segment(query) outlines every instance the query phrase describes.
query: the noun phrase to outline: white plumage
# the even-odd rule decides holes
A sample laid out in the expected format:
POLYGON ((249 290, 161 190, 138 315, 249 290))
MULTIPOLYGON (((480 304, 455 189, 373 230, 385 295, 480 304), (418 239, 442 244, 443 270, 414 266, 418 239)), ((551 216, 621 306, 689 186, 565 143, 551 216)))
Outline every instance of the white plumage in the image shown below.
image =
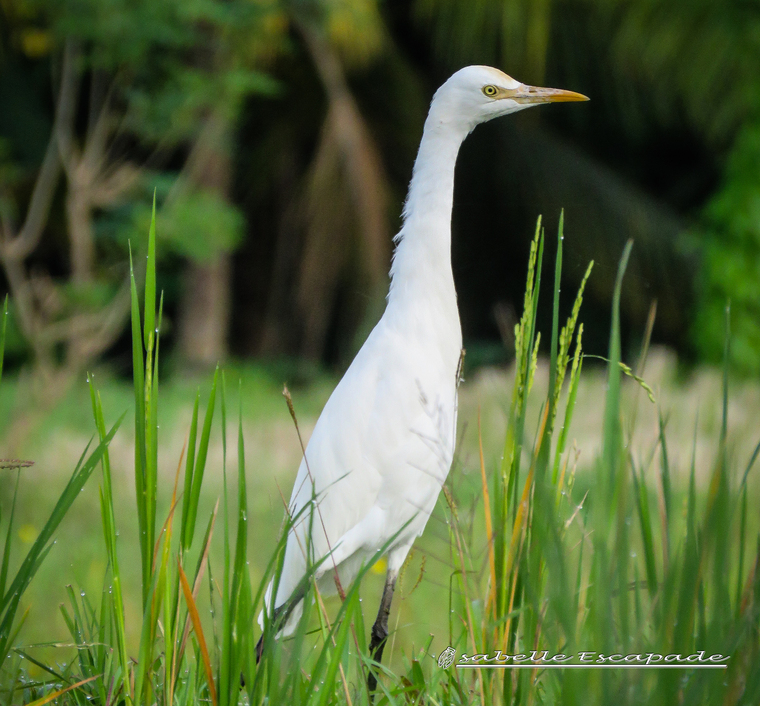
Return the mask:
MULTIPOLYGON (((457 409, 457 376, 462 340, 450 254, 454 169, 460 144, 478 123, 534 105, 555 100, 585 100, 584 96, 566 91, 529 87, 490 67, 470 66, 455 73, 435 94, 427 118, 404 210, 403 226, 397 235, 386 310, 327 402, 310 439, 297 476, 289 508, 294 515, 312 499, 312 478, 318 506, 312 524, 313 560, 332 554, 318 569, 318 586, 325 593, 335 593, 333 570, 336 566, 344 587, 354 579, 363 562, 374 560, 379 549, 408 522, 388 552, 388 582, 392 596, 393 582, 415 538, 422 533, 448 473, 455 449, 457 409)), ((275 601, 276 609, 287 603, 307 569, 305 550, 309 525, 308 510, 288 538, 282 576, 275 601)), ((285 625, 284 634, 291 633, 302 611, 299 599, 285 625)), ((271 601, 271 585, 266 604, 271 601)))

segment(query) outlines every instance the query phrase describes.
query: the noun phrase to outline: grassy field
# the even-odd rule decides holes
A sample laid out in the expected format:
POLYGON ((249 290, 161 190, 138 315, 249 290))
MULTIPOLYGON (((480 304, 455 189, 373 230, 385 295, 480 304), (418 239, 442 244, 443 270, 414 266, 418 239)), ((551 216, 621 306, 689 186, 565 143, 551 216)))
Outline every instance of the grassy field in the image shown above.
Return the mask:
MULTIPOLYGON (((721 422, 721 371, 708 368, 697 369, 684 379, 678 377, 675 354, 659 347, 650 352, 643 377, 652 388, 657 404, 652 404, 635 380, 625 381, 626 408, 638 407, 638 420, 632 445, 645 461, 654 454, 650 483, 656 484, 655 468, 660 463, 658 411, 666 417, 674 489, 684 492, 687 487, 696 428, 696 477, 703 492, 714 463, 715 446, 721 422)), ((249 473, 249 541, 253 579, 258 580, 273 549, 283 518, 282 496, 289 497, 302 452, 282 392, 282 381, 267 369, 231 366, 227 371, 229 381, 242 380, 244 433, 249 473)), ((6 435, 26 397, 22 381, 4 379, 1 393, 3 456, 35 460, 34 467, 22 471, 16 519, 17 562, 37 535, 95 429, 89 407, 89 391, 84 380, 17 445, 6 435)), ((58 542, 23 599, 22 606, 31 608, 24 633, 27 642, 65 641, 66 628, 59 610, 68 584, 92 594, 101 591, 106 567, 98 494, 98 477, 89 482, 57 533, 58 542)), ((482 523, 482 497, 477 427, 480 412, 486 468, 496 468, 501 458, 515 364, 507 368, 485 368, 468 375, 460 390, 460 437, 457 462, 448 480, 458 504, 478 517, 473 539, 474 558, 482 564, 486 543, 482 523)), ((423 537, 419 541, 405 579, 412 586, 417 583, 422 557, 426 557, 424 578, 411 596, 397 603, 400 629, 395 639, 398 652, 409 652, 413 645, 423 644, 430 633, 442 639, 447 631, 448 577, 452 569, 445 500, 442 496, 423 537)), ((127 600, 127 624, 132 642, 140 637, 140 574, 134 478, 134 430, 122 427, 110 446, 115 494, 120 498, 116 511, 127 600)), ((211 382, 209 376, 193 381, 172 379, 161 389, 161 428, 159 517, 166 517, 175 473, 191 421, 193 395, 199 385, 206 395, 211 382)), ((576 482, 580 488, 593 485, 594 463, 601 450, 605 368, 589 365, 581 376, 570 438, 578 450, 576 482)), ((732 383, 729 411, 729 436, 736 461, 748 460, 760 437, 760 383, 743 380, 732 383)), ((326 376, 292 392, 305 440, 336 380, 326 376)), ((114 420, 133 405, 131 384, 113 379, 105 371, 97 374, 107 419, 114 420)), ((211 438, 205 493, 200 514, 209 513, 222 492, 222 443, 218 423, 211 438)), ((528 408, 528 418, 536 428, 548 380, 548 360, 539 359, 534 396, 528 408)), ((372 572, 363 593, 371 604, 379 600, 383 575, 372 572)), ((2 502, 3 518, 10 508, 12 471, 4 471, 2 502)), ((228 467, 236 469, 237 457, 233 431, 228 431, 228 467)), ((749 478, 751 496, 759 507, 758 475, 749 478)))
MULTIPOLYGON (((758 703, 758 616, 760 577, 756 575, 760 484, 752 465, 759 438, 760 384, 729 380, 721 370, 698 369, 681 379, 672 352, 653 348, 642 365, 627 359, 650 390, 619 367, 619 330, 614 316, 609 365, 588 358, 581 369, 577 320, 548 332, 550 358, 536 357, 536 290, 529 276, 524 315, 517 333, 517 356, 510 368, 474 370, 460 388, 460 444, 447 486, 399 581, 384 661, 394 675, 384 678, 380 700, 390 703, 609 703, 612 694, 619 703, 758 703), (726 673, 658 670, 470 670, 438 668, 436 658, 450 644, 461 654, 546 650, 574 654, 580 651, 723 653, 732 659, 726 673)), ((26 553, 47 544, 36 541, 89 440, 95 435, 92 474, 51 536, 52 546, 6 625, 25 622, 0 673, 0 703, 197 703, 365 703, 366 635, 377 608, 384 572, 377 564, 343 602, 330 600, 324 617, 316 606, 293 642, 271 644, 257 669, 252 650, 259 629, 251 630, 260 588, 275 568, 284 508, 302 452, 282 394, 283 370, 231 365, 214 384, 215 415, 207 415, 212 376, 194 380, 172 378, 158 387, 153 375, 155 291, 148 276, 144 319, 134 294, 135 385, 113 379, 103 370, 73 385, 66 397, 44 416, 36 412, 25 380, 5 378, 0 389, 2 456, 34 460, 34 466, 22 470, 10 537, 9 583, 26 553), (110 442, 96 443, 124 411, 129 414, 110 442), (221 502, 209 542, 202 535, 217 503, 221 502), (239 673, 246 676, 246 689, 239 692, 239 673), (190 460, 182 455, 190 433, 190 460)), ((336 380, 319 376, 291 390, 301 430, 307 437, 336 380)), ((1 532, 9 526, 15 471, 5 469, 3 479, 1 532)), ((532 268, 543 247, 537 237, 532 268)))

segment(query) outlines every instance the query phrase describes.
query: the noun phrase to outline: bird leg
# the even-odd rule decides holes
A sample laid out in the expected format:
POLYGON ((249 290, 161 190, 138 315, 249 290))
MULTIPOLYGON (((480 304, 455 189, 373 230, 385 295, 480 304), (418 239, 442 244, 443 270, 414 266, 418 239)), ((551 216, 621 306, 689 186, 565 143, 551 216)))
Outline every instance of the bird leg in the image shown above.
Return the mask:
MULTIPOLYGON (((306 592, 306 583, 302 583, 291 596, 287 601, 274 609, 272 621, 272 625, 275 631, 275 636, 279 632, 280 626, 285 623, 299 601, 303 599, 306 592)), ((256 646, 256 664, 260 662, 264 646, 264 635, 263 632, 256 646)))
MULTIPOLYGON (((389 570, 387 574, 384 588, 376 620, 371 630, 370 654, 373 660, 379 663, 381 662, 385 644, 388 634, 388 618, 390 611, 397 575, 397 573, 389 570)), ((372 668, 370 668, 367 683, 370 694, 373 693, 377 685, 377 678, 372 668)))

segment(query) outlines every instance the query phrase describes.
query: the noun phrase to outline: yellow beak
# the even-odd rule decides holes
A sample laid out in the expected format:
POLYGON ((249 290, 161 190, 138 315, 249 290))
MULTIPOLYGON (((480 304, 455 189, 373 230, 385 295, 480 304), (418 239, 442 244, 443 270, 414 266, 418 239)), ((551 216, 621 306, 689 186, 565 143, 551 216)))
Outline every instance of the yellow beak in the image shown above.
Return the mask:
POLYGON ((589 98, 582 94, 568 90, 551 88, 537 87, 522 84, 520 87, 508 92, 505 96, 519 103, 534 104, 553 102, 587 101, 589 98))

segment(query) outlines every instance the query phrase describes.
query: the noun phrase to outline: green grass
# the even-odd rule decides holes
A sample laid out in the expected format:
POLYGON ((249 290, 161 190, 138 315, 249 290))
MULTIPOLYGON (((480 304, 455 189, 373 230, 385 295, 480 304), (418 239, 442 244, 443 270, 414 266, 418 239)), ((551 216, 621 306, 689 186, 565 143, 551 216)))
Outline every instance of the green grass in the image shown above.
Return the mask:
MULTIPOLYGON (((758 481, 753 467, 760 388, 744 384, 732 404, 727 374, 700 373, 690 386, 677 385, 658 351, 646 367, 646 345, 635 371, 652 386, 657 406, 621 360, 618 301, 628 249, 621 260, 606 369, 582 356, 582 291, 566 325, 558 319, 563 240, 560 231, 551 287, 545 284, 544 234, 538 226, 530 260, 524 312, 516 331, 516 360, 511 373, 483 372, 462 387, 460 411, 462 442, 444 494, 399 581, 377 703, 539 703, 756 704, 760 698, 758 651, 758 481), (731 655, 728 670, 467 670, 437 667, 437 655, 449 644, 467 655, 502 652, 690 653, 701 649, 731 655), (538 358, 537 307, 550 306, 554 313, 547 358, 538 358)), ((369 566, 364 581, 347 588, 346 601, 309 602, 294 640, 271 641, 258 668, 253 656, 263 589, 283 558, 282 494, 287 497, 301 452, 276 378, 260 368, 234 365, 204 381, 159 380, 161 306, 155 278, 152 225, 143 293, 132 287, 133 386, 127 387, 98 371, 19 446, 37 465, 21 472, 18 499, 9 491, 2 500, 3 576, 21 576, 14 606, 0 593, 6 652, 0 668, 0 704, 50 700, 59 703, 366 703, 367 628, 374 616, 382 576, 369 566), (65 486, 70 455, 93 434, 95 449, 65 486), (130 407, 134 423, 110 438, 106 431, 130 407), (100 482, 85 482, 97 465, 100 482)), ((329 379, 294 394, 300 424, 307 435, 330 388, 329 379)), ((0 409, 10 409, 25 383, 7 380, 0 391, 0 409)))

